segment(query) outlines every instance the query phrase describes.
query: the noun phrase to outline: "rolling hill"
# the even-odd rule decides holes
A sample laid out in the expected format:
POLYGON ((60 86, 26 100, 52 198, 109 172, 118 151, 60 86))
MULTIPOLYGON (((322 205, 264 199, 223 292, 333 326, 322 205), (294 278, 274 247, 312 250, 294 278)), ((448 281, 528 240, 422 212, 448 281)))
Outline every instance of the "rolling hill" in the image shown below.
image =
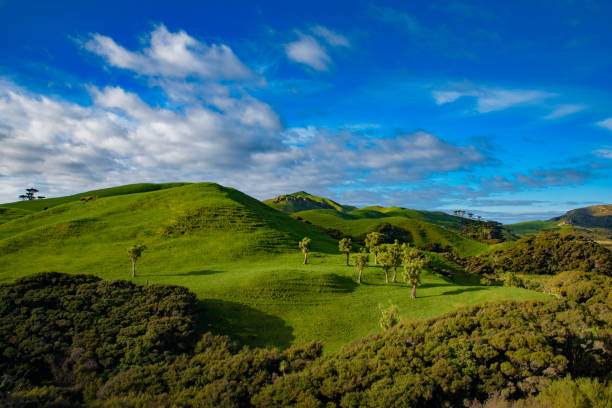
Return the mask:
POLYGON ((289 214, 301 211, 316 209, 333 209, 342 212, 344 212, 356 209, 356 207, 340 205, 332 200, 312 195, 303 191, 285 195, 281 195, 273 199, 265 200, 264 203, 276 209, 289 214))
MULTIPOLYGON (((326 350, 333 350, 350 341, 378 331, 379 305, 391 301, 398 306, 402 317, 431 317, 453 310, 458 307, 493 300, 543 298, 547 295, 516 288, 481 285, 462 272, 462 267, 437 257, 437 267, 453 271, 453 282, 429 269, 424 275, 416 299, 410 299, 410 289, 404 282, 386 286, 381 268, 371 265, 364 273, 364 284, 356 285, 356 268, 344 266, 344 255, 338 252, 338 243, 320 228, 294 218, 236 190, 211 183, 169 185, 135 185, 91 192, 61 198, 4 204, 5 222, 0 225, 0 282, 9 282, 31 273, 47 271, 91 274, 104 279, 130 279, 130 261, 126 249, 137 241, 148 246, 137 265, 135 283, 145 285, 156 283, 186 286, 197 295, 205 313, 199 323, 204 330, 228 335, 244 344, 284 347, 313 340, 323 341, 326 350), (303 264, 296 242, 305 236, 312 238, 312 249, 307 266, 303 264), (97 196, 94 200, 80 201, 81 196, 97 196)), ((400 225, 414 235, 416 242, 438 242, 454 245, 465 253, 480 251, 487 246, 437 225, 404 217, 361 218, 346 207, 345 212, 329 209, 313 211, 317 217, 329 217, 323 223, 342 223, 357 236, 382 220, 391 225, 400 225)), ((364 210, 372 216, 374 209, 364 210)))
POLYGON ((601 245, 612 250, 612 205, 597 205, 588 207, 580 208, 568 211, 564 215, 545 221, 532 221, 519 223, 508 225, 508 228, 514 233, 518 235, 526 235, 533 236, 544 230, 559 230, 563 229, 581 234, 597 242, 601 245))

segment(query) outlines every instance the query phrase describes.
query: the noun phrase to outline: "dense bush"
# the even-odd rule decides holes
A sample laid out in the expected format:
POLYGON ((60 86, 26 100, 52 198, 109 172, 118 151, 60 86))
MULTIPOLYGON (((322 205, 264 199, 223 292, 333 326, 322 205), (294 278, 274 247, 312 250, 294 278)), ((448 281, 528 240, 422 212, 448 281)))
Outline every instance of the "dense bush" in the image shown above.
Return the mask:
MULTIPOLYGON (((0 335, 1 407, 57 407, 82 405, 104 407, 242 407, 299 406, 318 407, 389 406, 428 407, 463 406, 464 401, 483 400, 497 394, 488 404, 532 396, 538 393, 545 399, 553 381, 567 376, 609 379, 612 368, 612 278, 592 273, 569 272, 558 275, 547 284, 557 296, 548 301, 490 303, 461 309, 438 318, 402 322, 383 334, 371 336, 321 357, 321 344, 313 343, 285 350, 240 348, 226 337, 206 334, 196 343, 194 327, 195 297, 184 288, 161 286, 139 287, 127 282, 106 282, 90 276, 43 274, 0 286, 0 335)), ((605 384, 574 382, 573 394, 591 399, 606 391, 605 384)))
POLYGON ((495 251, 489 256, 472 257, 465 262, 466 270, 472 273, 489 274, 500 271, 506 271, 524 274, 553 274, 569 270, 581 270, 587 272, 593 271, 607 275, 612 277, 612 252, 588 239, 570 234, 564 235, 557 232, 540 232, 535 238, 524 238, 519 240, 516 246, 510 249, 495 251))

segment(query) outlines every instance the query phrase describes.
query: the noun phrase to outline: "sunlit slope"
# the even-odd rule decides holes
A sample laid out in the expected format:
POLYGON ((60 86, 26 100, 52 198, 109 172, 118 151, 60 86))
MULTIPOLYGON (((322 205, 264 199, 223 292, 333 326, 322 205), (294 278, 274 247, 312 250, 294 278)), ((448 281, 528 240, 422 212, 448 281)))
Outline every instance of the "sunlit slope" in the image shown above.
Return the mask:
POLYGON ((330 199, 312 195, 303 191, 300 191, 295 193, 279 196, 273 199, 265 200, 264 203, 283 212, 291 214, 296 212, 314 209, 333 209, 342 212, 350 211, 355 209, 355 207, 342 205, 330 199))
POLYGON ((380 207, 370 207, 345 213, 332 210, 311 210, 292 214, 322 228, 337 230, 358 240, 363 239, 364 235, 373 231, 381 231, 391 238, 395 237, 409 242, 413 245, 419 247, 429 243, 437 243, 443 246, 449 246, 455 249, 462 255, 470 255, 484 251, 487 245, 466 237, 454 231, 432 223, 418 220, 435 217, 439 217, 440 222, 451 222, 445 217, 457 218, 440 213, 429 213, 432 215, 424 215, 422 211, 399 209, 384 209, 389 211, 384 213, 380 207), (415 218, 411 217, 414 211, 415 218))
POLYGON ((146 183, 140 183, 83 192, 74 195, 52 198, 48 198, 37 200, 20 201, 2 204, 0 204, 0 224, 25 215, 75 201, 78 201, 85 197, 96 197, 100 198, 154 191, 183 186, 188 183, 164 183, 160 184, 146 183))
POLYGON ((307 235, 313 239, 313 250, 334 251, 337 245, 332 239, 315 227, 295 220, 236 190, 209 183, 201 183, 147 192, 100 198, 86 202, 74 201, 21 217, 0 225, 0 279, 42 270, 58 270, 64 272, 88 272, 114 275, 125 266, 127 247, 136 242, 147 244, 146 259, 155 260, 156 269, 179 269, 183 266, 219 260, 234 259, 264 253, 276 253, 296 250, 298 240, 307 235))

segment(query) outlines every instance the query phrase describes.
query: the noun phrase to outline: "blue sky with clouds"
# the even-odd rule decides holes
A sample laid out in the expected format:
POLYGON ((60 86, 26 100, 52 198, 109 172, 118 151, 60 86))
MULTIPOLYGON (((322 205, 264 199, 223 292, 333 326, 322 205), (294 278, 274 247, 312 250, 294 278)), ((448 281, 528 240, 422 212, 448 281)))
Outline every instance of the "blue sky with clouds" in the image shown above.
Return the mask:
POLYGON ((100 187, 136 182, 213 181, 237 188, 261 199, 301 189, 353 205, 379 204, 442 210, 461 208, 506 222, 549 218, 572 208, 611 201, 612 131, 612 30, 609 26, 612 3, 605 1, 519 1, 515 2, 459 1, 398 2, 366 1, 336 2, 105 2, 104 7, 75 1, 27 2, 0 0, 0 202, 13 201, 25 186, 36 185, 49 197, 100 187))

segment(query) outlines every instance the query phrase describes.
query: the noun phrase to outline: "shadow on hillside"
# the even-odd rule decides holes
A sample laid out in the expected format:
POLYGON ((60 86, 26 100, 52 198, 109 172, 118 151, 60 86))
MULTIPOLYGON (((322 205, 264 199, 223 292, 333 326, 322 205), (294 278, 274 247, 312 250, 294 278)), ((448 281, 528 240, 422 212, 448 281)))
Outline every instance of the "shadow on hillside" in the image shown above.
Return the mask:
MULTIPOLYGON (((185 273, 169 274, 162 274, 148 275, 151 276, 161 276, 168 277, 173 276, 171 277, 186 276, 202 276, 215 274, 220 273, 222 273, 222 271, 209 270, 197 270, 193 271, 190 271, 185 273)), ((146 275, 140 275, 143 276, 148 276, 146 275)))
POLYGON ((485 289, 485 287, 468 287, 464 288, 461 288, 449 291, 444 292, 442 295, 451 295, 460 294, 466 292, 471 292, 480 291, 485 289))
POLYGON ((241 344, 258 347, 271 346, 283 349, 289 347, 294 338, 293 328, 280 318, 239 303, 215 299, 204 299, 199 302, 201 311, 198 326, 200 334, 208 332, 219 335, 226 335, 241 344))

